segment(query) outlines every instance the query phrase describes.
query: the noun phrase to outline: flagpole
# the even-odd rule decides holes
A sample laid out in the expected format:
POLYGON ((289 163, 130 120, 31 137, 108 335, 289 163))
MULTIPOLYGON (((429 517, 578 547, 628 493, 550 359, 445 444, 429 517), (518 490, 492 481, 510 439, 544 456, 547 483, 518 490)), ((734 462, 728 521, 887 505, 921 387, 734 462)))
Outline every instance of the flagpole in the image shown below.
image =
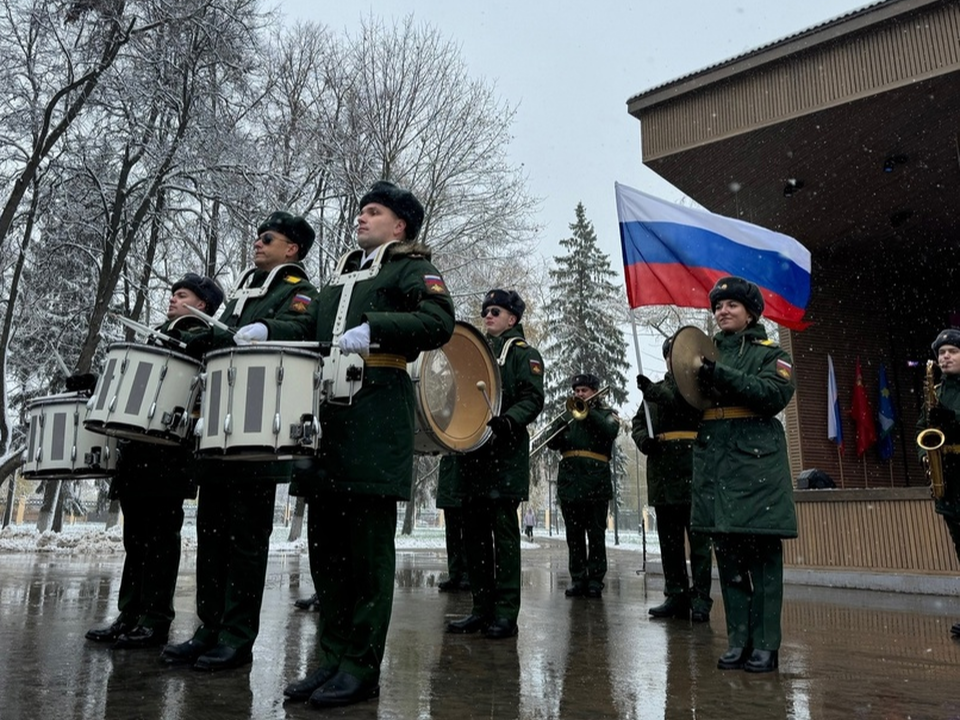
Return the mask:
MULTIPOLYGON (((630 317, 638 370, 640 374, 643 374, 643 368, 638 336, 638 331, 633 308, 630 309, 630 317)), ((648 437, 654 438, 654 434, 652 426, 652 421, 648 404, 642 401, 645 417, 648 437)))
POLYGON ((845 487, 844 470, 843 471, 842 454, 841 448, 838 444, 837 448, 838 462, 840 473, 841 485, 841 489, 845 487))
POLYGON ((866 465, 866 459, 865 454, 861 457, 863 470, 864 482, 864 487, 869 489, 869 486, 866 465))

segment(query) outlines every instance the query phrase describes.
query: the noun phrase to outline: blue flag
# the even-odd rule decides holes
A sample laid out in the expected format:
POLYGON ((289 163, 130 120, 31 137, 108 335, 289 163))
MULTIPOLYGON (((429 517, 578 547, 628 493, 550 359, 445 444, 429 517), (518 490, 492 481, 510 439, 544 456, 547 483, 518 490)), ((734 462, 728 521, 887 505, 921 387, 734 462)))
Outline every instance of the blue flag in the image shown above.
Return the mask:
POLYGON ((878 433, 878 451, 881 460, 889 460, 894 454, 893 432, 895 423, 895 414, 886 374, 885 365, 881 362, 879 370, 878 433))
POLYGON ((842 452, 844 448, 841 414, 836 381, 832 357, 827 355, 828 367, 827 414, 828 439, 836 443, 840 452, 842 452))

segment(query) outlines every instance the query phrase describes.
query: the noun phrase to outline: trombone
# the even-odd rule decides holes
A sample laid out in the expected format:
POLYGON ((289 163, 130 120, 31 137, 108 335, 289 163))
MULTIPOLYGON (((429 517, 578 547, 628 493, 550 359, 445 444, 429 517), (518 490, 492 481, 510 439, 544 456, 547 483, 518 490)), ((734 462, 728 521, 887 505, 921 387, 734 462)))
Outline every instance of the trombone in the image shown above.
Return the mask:
POLYGON ((585 400, 573 395, 565 401, 565 411, 552 420, 547 426, 536 434, 531 440, 531 447, 530 456, 536 454, 553 439, 567 428, 574 421, 582 421, 588 416, 590 408, 595 406, 610 390, 609 386, 605 386, 587 400, 585 400), (554 429, 555 425, 563 420, 566 416, 570 416, 563 423, 554 429), (541 436, 550 433, 546 439, 541 440, 541 436))

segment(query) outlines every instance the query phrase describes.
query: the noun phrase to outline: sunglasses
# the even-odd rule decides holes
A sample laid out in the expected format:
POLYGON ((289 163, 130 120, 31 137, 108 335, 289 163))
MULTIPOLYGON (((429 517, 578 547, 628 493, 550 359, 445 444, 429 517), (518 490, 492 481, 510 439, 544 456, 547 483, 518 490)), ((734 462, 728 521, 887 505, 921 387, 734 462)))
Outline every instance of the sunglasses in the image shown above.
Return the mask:
MULTIPOLYGON (((260 235, 256 238, 254 242, 259 241, 265 246, 269 246, 275 240, 283 239, 282 236, 273 234, 267 232, 260 235)), ((289 243, 291 241, 287 240, 285 241, 289 243)))
POLYGON ((481 317, 484 318, 488 316, 486 315, 491 315, 495 318, 499 317, 503 311, 499 308, 493 307, 488 307, 490 308, 483 309, 481 313, 481 317))

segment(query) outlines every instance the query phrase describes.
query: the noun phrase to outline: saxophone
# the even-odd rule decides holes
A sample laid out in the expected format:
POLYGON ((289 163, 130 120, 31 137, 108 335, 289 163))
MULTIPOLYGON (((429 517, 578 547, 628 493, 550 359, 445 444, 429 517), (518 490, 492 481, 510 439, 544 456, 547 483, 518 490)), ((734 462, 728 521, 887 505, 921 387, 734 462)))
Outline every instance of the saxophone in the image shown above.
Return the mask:
MULTIPOLYGON (((941 449, 945 442, 945 436, 941 429, 930 427, 918 433, 916 440, 917 445, 925 452, 923 462, 927 477, 930 483, 931 496, 935 499, 942 499, 945 487, 944 481, 942 453, 941 449)), ((930 412, 939 403, 934 382, 934 360, 927 361, 923 390, 925 417, 929 418, 930 412)))

